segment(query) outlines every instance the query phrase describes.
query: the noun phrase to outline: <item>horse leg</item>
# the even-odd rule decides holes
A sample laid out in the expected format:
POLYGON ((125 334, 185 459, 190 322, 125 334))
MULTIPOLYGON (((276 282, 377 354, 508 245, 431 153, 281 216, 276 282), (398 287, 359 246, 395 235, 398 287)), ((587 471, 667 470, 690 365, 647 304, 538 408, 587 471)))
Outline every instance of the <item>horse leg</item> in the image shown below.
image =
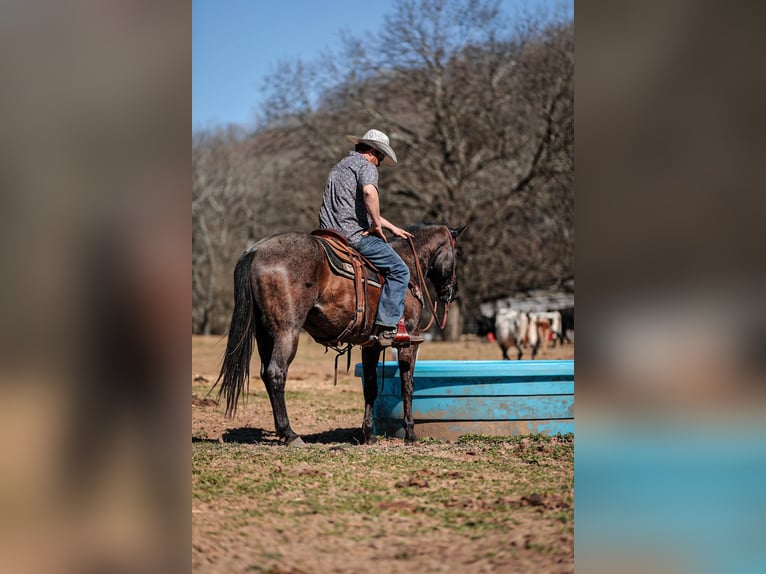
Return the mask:
POLYGON ((418 440, 414 431, 414 421, 412 413, 412 400, 414 388, 413 375, 416 359, 418 345, 410 345, 412 346, 400 349, 398 353, 398 361, 400 373, 401 385, 401 390, 403 405, 403 422, 405 434, 404 440, 406 444, 413 444, 418 440))
POLYGON ((531 357, 534 360, 540 348, 541 338, 537 325, 533 323, 531 332, 529 338, 530 339, 531 357))
POLYGON ((288 331, 275 336, 262 334, 263 330, 259 330, 256 337, 261 361, 261 376, 267 391, 271 404, 276 433, 281 442, 285 444, 303 444, 299 436, 291 429, 285 403, 285 387, 289 365, 295 357, 299 340, 299 331, 288 331))
POLYGON ((363 388, 365 403, 365 408, 364 417, 362 425, 363 439, 365 444, 373 444, 377 442, 377 439, 373 433, 373 408, 378 392, 377 365, 380 354, 380 349, 376 347, 362 347, 363 377, 364 382, 363 388))

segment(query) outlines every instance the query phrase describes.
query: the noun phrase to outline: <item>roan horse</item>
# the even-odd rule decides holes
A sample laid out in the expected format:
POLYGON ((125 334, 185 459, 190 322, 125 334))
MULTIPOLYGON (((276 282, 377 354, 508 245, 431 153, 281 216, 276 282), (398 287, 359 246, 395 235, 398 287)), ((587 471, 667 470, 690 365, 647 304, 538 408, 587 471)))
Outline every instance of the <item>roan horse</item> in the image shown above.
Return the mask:
MULTIPOLYGON (((362 349, 365 410, 362 428, 364 442, 370 444, 376 441, 373 431, 373 406, 378 392, 376 371, 381 347, 368 339, 380 295, 380 288, 369 287, 367 320, 361 333, 341 341, 337 340, 354 316, 357 301, 353 281, 334 274, 329 267, 326 255, 317 237, 301 233, 283 233, 263 239, 243 254, 237 262, 234 273, 234 306, 222 368, 216 383, 222 383, 217 397, 225 397, 227 417, 235 414, 241 392, 249 382, 249 365, 255 339, 261 360, 260 374, 270 399, 277 436, 284 444, 302 444, 301 438, 291 429, 285 403, 285 386, 289 367, 296 354, 301 329, 305 329, 316 341, 324 344, 328 341, 360 344, 362 349)), ((431 280, 439 301, 448 305, 457 295, 455 238, 466 228, 454 229, 439 225, 428 225, 410 229, 414 235, 412 242, 396 239, 390 243, 410 269, 411 279, 405 302, 405 322, 409 333, 420 334, 424 303, 421 293, 427 294, 428 285, 419 285, 423 274, 431 280)), ((412 413, 413 376, 418 344, 398 349, 403 403, 405 443, 417 442, 412 413)))

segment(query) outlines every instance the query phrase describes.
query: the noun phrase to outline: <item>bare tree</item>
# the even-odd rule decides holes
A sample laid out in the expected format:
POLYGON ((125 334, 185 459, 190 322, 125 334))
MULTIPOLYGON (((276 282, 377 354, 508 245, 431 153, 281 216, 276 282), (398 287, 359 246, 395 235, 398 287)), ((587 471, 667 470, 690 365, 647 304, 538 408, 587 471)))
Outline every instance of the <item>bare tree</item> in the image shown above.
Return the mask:
POLYGON ((195 135, 192 151, 193 184, 192 193, 192 292, 193 296, 192 323, 193 333, 222 332, 224 319, 231 307, 231 297, 225 297, 230 271, 240 251, 232 253, 232 244, 239 245, 261 234, 251 192, 254 159, 248 154, 246 142, 242 141, 243 133, 231 128, 214 133, 202 132, 195 135))
MULTIPOLYGON (((400 160, 397 169, 380 171, 381 200, 387 217, 403 225, 420 221, 469 226, 460 243, 461 305, 470 313, 477 312, 480 301, 572 277, 574 265, 573 116, 574 25, 568 19, 537 19, 527 15, 510 23, 502 18, 494 0, 396 0, 380 34, 365 39, 349 34, 339 54, 324 54, 315 62, 281 62, 267 81, 267 96, 259 126, 253 134, 207 135, 195 144, 194 236, 195 278, 195 331, 212 322, 205 315, 222 313, 215 294, 222 293, 229 305, 226 287, 215 286, 213 276, 225 276, 247 242, 278 231, 314 229, 327 171, 351 148, 344 136, 374 127, 389 133, 400 160)), ((460 331, 459 308, 452 311, 452 334, 460 331)))
POLYGON ((387 179, 394 205, 404 214, 418 214, 427 221, 468 224, 469 231, 463 242, 463 275, 478 279, 464 282, 463 297, 474 309, 480 300, 519 287, 554 280, 573 272, 573 189, 573 48, 571 23, 543 26, 532 18, 520 21, 509 37, 495 2, 463 0, 399 0, 378 41, 370 43, 379 51, 366 53, 363 42, 351 39, 346 45, 346 60, 349 64, 342 90, 349 108, 364 111, 374 122, 388 127, 402 158, 401 167, 387 179))

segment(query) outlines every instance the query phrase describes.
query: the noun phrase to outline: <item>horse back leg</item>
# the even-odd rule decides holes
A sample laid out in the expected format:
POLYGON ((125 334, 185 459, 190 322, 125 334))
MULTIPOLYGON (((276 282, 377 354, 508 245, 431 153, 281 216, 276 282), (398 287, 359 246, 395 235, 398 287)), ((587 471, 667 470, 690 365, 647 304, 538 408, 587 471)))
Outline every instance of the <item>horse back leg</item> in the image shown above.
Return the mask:
POLYGON ((413 375, 415 366, 418 345, 412 345, 412 346, 400 349, 398 355, 398 361, 400 373, 402 401, 403 403, 403 413, 404 439, 406 444, 412 444, 417 442, 417 437, 414 430, 414 420, 412 412, 412 400, 414 389, 413 375))
POLYGON ((258 329, 256 336, 261 362, 260 374, 268 394, 272 409, 276 433, 281 442, 288 444, 297 444, 302 442, 299 436, 291 429, 285 403, 285 387, 289 366, 295 356, 299 340, 299 330, 284 331, 274 336, 263 329, 258 329))
POLYGON ((380 354, 380 349, 376 347, 362 347, 363 374, 363 388, 365 404, 365 408, 364 417, 362 425, 363 439, 365 444, 373 444, 378 441, 373 432, 373 423, 374 403, 377 397, 378 389, 377 364, 380 354))

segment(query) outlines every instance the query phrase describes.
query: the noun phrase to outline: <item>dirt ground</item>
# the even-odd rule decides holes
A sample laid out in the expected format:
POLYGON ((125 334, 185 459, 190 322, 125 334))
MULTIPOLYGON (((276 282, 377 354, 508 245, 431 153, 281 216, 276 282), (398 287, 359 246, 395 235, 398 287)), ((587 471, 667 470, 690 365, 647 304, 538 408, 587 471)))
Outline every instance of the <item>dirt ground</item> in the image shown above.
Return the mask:
MULTIPOLYGON (((360 446, 363 399, 360 380, 353 376, 354 364, 361 362, 358 348, 353 351, 351 372, 345 373, 345 357, 334 387, 334 355, 304 335, 288 377, 286 401, 292 427, 308 445, 303 448, 277 446, 270 406, 258 372, 258 356, 254 356, 249 398, 233 420, 226 420, 214 394, 206 395, 217 375, 226 342, 225 337, 192 337, 192 444, 193 454, 192 555, 194 572, 213 573, 252 572, 283 574, 382 572, 401 569, 412 572, 573 572, 573 441, 543 437, 485 440, 481 437, 451 444, 423 441, 413 447, 393 438, 372 446, 360 446)), ((456 343, 429 342, 420 346, 419 359, 500 360, 498 344, 472 338, 456 343)), ((575 354, 573 344, 543 350, 538 359, 571 359, 575 354)))

